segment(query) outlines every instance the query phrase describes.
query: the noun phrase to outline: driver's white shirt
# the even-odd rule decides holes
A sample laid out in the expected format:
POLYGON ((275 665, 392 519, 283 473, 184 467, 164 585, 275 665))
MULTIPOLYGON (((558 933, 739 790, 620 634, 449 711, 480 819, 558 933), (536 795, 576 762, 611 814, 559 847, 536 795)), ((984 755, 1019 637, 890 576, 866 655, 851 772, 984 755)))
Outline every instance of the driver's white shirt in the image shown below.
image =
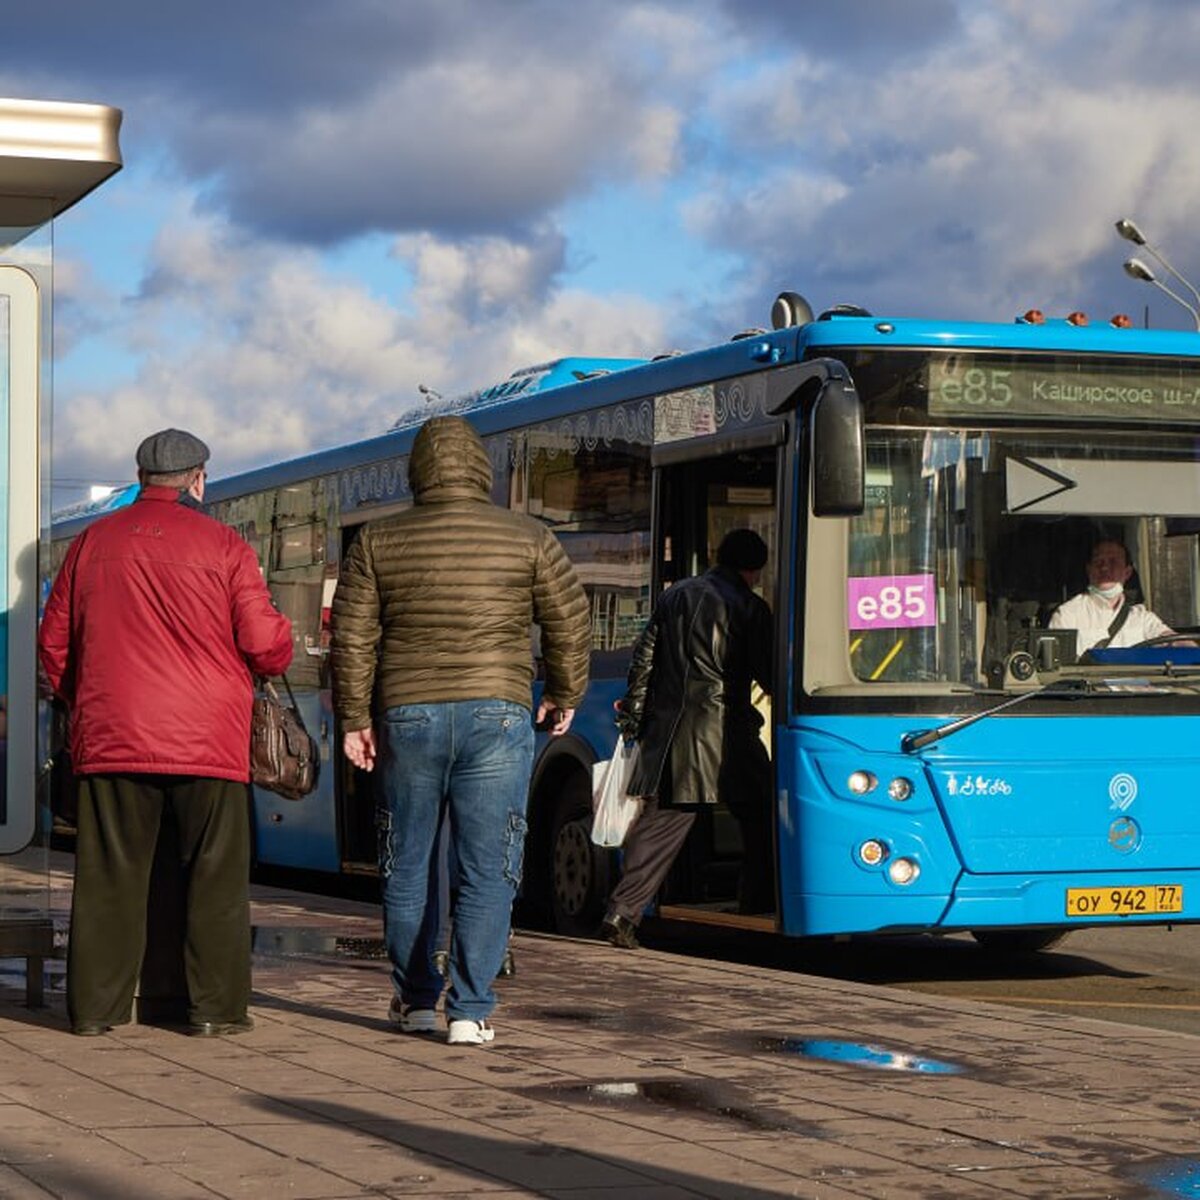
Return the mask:
MULTIPOLYGON (((1088 592, 1083 592, 1062 603, 1050 617, 1049 627, 1077 630, 1077 655, 1081 655, 1105 637, 1120 608, 1088 592)), ((1171 633, 1171 629, 1143 604, 1132 605, 1123 624, 1108 644, 1113 648, 1128 648, 1148 639, 1171 633)))

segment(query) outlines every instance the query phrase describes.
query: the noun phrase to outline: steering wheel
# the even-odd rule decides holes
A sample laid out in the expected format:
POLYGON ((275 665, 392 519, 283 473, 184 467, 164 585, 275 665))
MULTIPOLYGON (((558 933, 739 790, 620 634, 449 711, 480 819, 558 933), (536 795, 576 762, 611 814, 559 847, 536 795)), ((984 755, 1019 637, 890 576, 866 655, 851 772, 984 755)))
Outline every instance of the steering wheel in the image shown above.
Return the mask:
POLYGON ((1194 632, 1172 632, 1147 639, 1135 644, 1132 649, 1163 646, 1184 643, 1194 646, 1198 644, 1198 635, 1194 632))

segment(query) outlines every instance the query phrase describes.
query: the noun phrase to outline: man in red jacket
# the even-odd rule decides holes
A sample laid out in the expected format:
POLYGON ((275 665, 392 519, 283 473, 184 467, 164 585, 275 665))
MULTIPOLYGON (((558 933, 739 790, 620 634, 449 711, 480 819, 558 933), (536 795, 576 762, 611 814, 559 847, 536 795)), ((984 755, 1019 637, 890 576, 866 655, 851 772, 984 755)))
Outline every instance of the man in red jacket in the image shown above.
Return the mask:
POLYGON ((136 455, 141 492, 133 505, 97 521, 75 539, 55 580, 39 634, 39 655, 52 687, 70 707, 72 759, 79 782, 75 877, 68 952, 67 1003, 73 1033, 94 1036, 128 1020, 144 951, 150 872, 163 813, 168 809, 177 823, 188 890, 185 959, 191 1032, 205 1036, 250 1028, 249 839, 247 796, 253 675, 285 671, 293 655, 290 622, 273 607, 254 552, 233 530, 201 512, 209 450, 197 437, 171 428, 144 439, 136 455))

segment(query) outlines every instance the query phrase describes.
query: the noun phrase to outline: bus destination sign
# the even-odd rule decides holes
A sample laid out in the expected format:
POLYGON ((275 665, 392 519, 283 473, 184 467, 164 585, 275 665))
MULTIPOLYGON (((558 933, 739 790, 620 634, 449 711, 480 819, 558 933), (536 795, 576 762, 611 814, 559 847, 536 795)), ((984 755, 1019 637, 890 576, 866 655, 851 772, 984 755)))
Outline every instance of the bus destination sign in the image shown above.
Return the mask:
POLYGON ((1077 357, 1038 358, 973 354, 942 354, 930 356, 927 369, 928 411, 931 416, 991 418, 1009 416, 1027 418, 1200 423, 1200 362, 1180 359, 1081 360, 1077 357))

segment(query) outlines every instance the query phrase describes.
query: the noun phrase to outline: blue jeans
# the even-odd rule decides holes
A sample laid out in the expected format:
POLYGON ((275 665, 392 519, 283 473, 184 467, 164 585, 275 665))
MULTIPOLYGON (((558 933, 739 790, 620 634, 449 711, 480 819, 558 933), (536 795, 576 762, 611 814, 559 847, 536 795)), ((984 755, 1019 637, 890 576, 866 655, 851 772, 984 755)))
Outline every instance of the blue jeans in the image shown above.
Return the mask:
POLYGON ((520 884, 534 734, 529 710, 508 700, 485 699, 389 707, 381 726, 380 870, 383 881, 384 932, 396 991, 404 1005, 433 1009, 443 984, 433 965, 441 917, 438 901, 438 832, 443 812, 447 812, 459 877, 450 951, 450 985, 446 1000, 447 1018, 482 1020, 492 1012, 496 1000, 492 986, 506 949, 513 900, 520 884))

